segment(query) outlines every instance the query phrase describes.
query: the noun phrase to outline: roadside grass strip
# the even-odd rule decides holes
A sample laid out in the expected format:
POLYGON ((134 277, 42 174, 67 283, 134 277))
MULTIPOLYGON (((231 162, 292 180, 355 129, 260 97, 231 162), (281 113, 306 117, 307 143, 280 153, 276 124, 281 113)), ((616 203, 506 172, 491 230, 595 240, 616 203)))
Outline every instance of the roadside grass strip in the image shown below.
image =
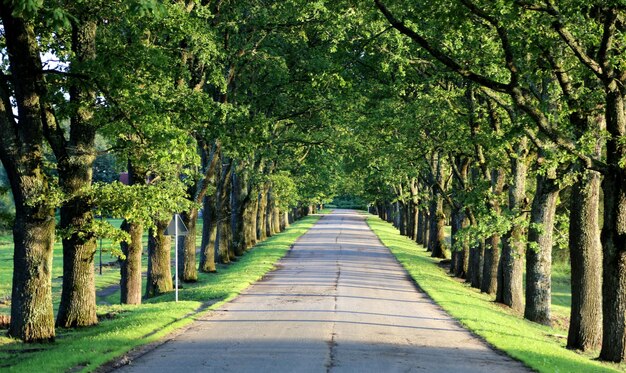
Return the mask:
POLYGON ((373 215, 368 215, 367 223, 385 246, 389 248, 420 288, 448 313, 463 325, 495 348, 522 362, 533 370, 549 373, 564 372, 626 372, 626 364, 602 363, 594 359, 598 354, 579 353, 565 348, 566 340, 566 332, 527 321, 494 302, 491 296, 485 295, 452 277, 438 265, 438 259, 431 258, 424 248, 408 238, 403 236, 390 224, 373 215))
POLYGON ((184 284, 179 295, 181 301, 175 304, 173 292, 147 300, 144 304, 135 306, 123 305, 99 306, 98 311, 100 322, 97 326, 74 329, 57 329, 57 337, 55 343, 43 344, 25 344, 13 339, 0 336, 0 371, 25 372, 67 372, 92 371, 111 360, 121 356, 136 347, 157 341, 177 329, 186 326, 208 310, 212 310, 235 297, 251 284, 259 280, 275 267, 276 262, 286 254, 297 239, 312 227, 321 216, 309 216, 293 224, 286 230, 257 245, 237 261, 227 266, 219 266, 217 273, 209 274, 199 273, 198 283, 184 284))

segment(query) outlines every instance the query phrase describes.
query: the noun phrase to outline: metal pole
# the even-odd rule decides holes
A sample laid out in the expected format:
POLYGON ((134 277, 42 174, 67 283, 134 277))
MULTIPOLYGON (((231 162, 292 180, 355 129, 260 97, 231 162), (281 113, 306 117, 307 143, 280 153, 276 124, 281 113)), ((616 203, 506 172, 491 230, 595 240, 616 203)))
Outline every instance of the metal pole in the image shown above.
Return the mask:
MULTIPOLYGON (((100 237, 99 244, 99 274, 102 275, 102 237, 100 237)), ((103 215, 100 215, 100 219, 102 223, 103 220, 103 215)))
POLYGON ((176 213, 174 217, 175 229, 175 301, 178 302, 178 283, 179 279, 178 272, 178 221, 179 217, 176 213))

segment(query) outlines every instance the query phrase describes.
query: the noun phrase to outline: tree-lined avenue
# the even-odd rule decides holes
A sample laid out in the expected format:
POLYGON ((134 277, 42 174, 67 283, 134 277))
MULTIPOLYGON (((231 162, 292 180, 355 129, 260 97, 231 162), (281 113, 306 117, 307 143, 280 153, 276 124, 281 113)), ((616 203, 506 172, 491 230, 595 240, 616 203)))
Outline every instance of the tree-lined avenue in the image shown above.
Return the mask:
POLYGON ((337 210, 323 218, 308 232, 297 241, 292 250, 266 279, 252 286, 238 298, 197 321, 184 333, 121 369, 126 372, 173 371, 211 371, 264 372, 275 371, 322 372, 412 371, 516 372, 527 371, 521 364, 492 350, 463 328, 414 286, 401 266, 365 223, 365 217, 354 211, 337 210))

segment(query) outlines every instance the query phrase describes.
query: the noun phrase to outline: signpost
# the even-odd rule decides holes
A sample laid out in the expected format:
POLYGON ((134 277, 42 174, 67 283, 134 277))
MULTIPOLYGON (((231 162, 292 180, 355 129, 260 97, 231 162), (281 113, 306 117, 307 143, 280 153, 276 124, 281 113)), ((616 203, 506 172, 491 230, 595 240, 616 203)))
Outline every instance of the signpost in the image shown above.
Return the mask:
POLYGON ((179 250, 178 243, 178 236, 186 236, 188 232, 187 228, 184 224, 179 214, 174 214, 173 218, 166 229, 164 234, 170 236, 174 236, 175 244, 175 301, 178 302, 179 277, 178 272, 178 254, 179 250))

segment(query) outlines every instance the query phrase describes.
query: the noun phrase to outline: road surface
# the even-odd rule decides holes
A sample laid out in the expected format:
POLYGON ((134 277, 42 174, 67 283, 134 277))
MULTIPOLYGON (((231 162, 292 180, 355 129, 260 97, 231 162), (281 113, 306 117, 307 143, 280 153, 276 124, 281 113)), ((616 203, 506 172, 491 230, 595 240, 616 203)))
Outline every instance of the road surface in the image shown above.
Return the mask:
POLYGON ((404 270, 365 223, 365 217, 353 211, 339 210, 323 217, 312 229, 299 239, 290 253, 279 262, 279 269, 268 275, 266 279, 253 285, 239 297, 198 321, 185 332, 119 370, 126 372, 443 372, 527 372, 522 364, 494 351, 463 328, 415 287, 404 270))

